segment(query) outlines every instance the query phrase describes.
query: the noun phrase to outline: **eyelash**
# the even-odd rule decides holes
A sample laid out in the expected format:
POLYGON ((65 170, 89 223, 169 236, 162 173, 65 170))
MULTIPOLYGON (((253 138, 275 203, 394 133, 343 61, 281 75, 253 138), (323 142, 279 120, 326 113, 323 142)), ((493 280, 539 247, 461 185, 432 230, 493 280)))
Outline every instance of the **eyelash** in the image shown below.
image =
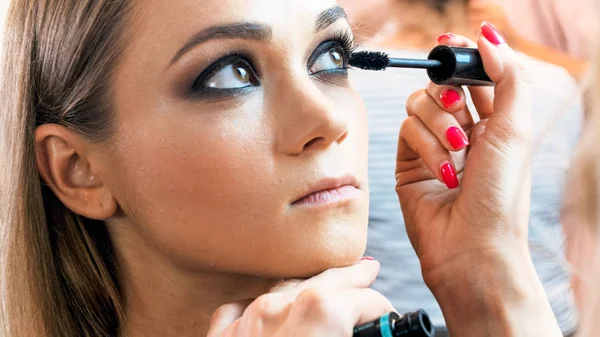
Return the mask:
POLYGON ((309 59, 308 67, 312 66, 317 59, 326 52, 338 48, 342 51, 344 60, 344 67, 339 69, 314 73, 313 76, 317 76, 325 74, 339 74, 346 75, 349 68, 349 62, 351 54, 359 47, 351 33, 347 29, 342 31, 338 31, 333 34, 331 38, 320 44, 315 50, 309 59))
MULTIPOLYGON (((206 86, 206 82, 213 76, 226 66, 235 63, 245 63, 254 73, 256 77, 260 77, 259 73, 253 65, 253 58, 249 55, 240 52, 236 52, 225 56, 213 63, 199 75, 192 86, 192 95, 201 98, 210 98, 233 97, 239 96, 253 89, 254 86, 240 88, 222 89, 215 89, 206 86)), ((349 67, 349 63, 350 55, 359 47, 349 30, 341 30, 333 33, 332 36, 318 46, 310 57, 307 66, 309 69, 323 53, 333 50, 337 48, 342 51, 344 59, 344 64, 343 68, 332 70, 322 71, 312 74, 312 76, 320 77, 331 76, 347 76, 347 71, 349 67)))

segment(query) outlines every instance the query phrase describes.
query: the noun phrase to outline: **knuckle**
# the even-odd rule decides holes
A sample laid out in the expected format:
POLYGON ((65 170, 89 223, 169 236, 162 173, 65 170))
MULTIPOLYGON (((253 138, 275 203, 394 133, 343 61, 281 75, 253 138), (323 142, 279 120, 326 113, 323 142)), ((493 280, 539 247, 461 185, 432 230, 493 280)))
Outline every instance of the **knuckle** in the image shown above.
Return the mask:
POLYGON ((423 97, 427 97, 427 94, 426 89, 421 89, 411 94, 407 100, 406 105, 407 113, 410 115, 414 114, 418 111, 422 101, 423 97))
POLYGON ((419 126, 420 122, 417 116, 408 116, 403 122, 401 126, 401 130, 400 133, 404 135, 414 130, 419 126))
POLYGON ((299 314, 304 317, 319 317, 323 319, 327 319, 333 311, 332 304, 324 290, 318 289, 307 289, 299 295, 294 305, 295 305, 299 314))
POLYGON ((282 297, 278 294, 266 294, 260 296, 253 302, 250 305, 247 309, 244 315, 246 319, 247 318, 254 320, 258 322, 266 322, 275 319, 282 314, 282 297))
POLYGON ((410 148, 419 155, 422 156, 426 150, 432 147, 430 146, 435 146, 435 144, 431 144, 432 142, 424 138, 419 131, 424 127, 422 123, 418 117, 413 116, 409 116, 403 123, 401 129, 400 134, 406 141, 409 148, 410 148))

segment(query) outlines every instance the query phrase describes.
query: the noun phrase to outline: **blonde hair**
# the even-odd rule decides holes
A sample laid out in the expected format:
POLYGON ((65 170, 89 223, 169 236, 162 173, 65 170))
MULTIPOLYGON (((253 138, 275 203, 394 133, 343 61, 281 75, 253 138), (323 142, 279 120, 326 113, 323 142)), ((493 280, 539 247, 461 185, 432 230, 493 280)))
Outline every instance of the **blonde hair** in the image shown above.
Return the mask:
POLYGON ((598 149, 600 145, 600 80, 600 53, 599 51, 593 70, 590 74, 595 76, 589 76, 586 97, 587 106, 584 127, 576 158, 574 171, 577 176, 579 195, 577 200, 581 201, 579 212, 584 220, 581 225, 592 225, 591 232, 595 237, 597 245, 595 256, 587 257, 595 263, 597 269, 586 274, 595 276, 599 279, 585 280, 593 285, 591 294, 585 294, 587 305, 581 309, 581 327, 578 336, 583 337, 596 336, 600 330, 600 206, 600 153, 598 149))
POLYGON ((14 337, 117 336, 122 322, 122 302, 112 244, 104 224, 84 218, 67 209, 41 181, 37 170, 34 136, 36 126, 47 123, 59 124, 78 132, 92 141, 101 142, 109 139, 112 131, 109 82, 124 43, 124 28, 128 7, 127 0, 13 0, 7 16, 0 76, 0 263, 1 335, 14 337))

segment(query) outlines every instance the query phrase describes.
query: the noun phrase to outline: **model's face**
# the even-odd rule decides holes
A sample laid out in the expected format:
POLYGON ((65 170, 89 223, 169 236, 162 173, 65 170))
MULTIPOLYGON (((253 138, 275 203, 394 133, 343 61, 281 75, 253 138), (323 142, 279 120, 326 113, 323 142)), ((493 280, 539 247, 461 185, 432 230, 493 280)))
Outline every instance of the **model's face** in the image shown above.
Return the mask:
POLYGON ((177 266, 190 270, 214 270, 283 277, 309 275, 326 268, 352 263, 360 257, 365 248, 368 209, 367 168, 367 123, 364 105, 347 77, 347 59, 352 38, 348 22, 333 0, 181 0, 140 2, 134 12, 133 35, 116 72, 114 91, 117 132, 111 141, 102 174, 136 234, 177 266))

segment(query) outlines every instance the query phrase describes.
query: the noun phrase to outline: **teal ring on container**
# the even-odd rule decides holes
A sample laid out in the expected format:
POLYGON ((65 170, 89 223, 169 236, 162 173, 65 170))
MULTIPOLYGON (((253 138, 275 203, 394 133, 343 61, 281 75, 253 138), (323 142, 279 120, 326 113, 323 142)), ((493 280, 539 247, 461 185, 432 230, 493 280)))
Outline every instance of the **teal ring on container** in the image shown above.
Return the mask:
POLYGON ((393 337, 391 328, 389 322, 389 314, 386 314, 382 316, 381 315, 379 323, 381 335, 383 337, 393 337))

